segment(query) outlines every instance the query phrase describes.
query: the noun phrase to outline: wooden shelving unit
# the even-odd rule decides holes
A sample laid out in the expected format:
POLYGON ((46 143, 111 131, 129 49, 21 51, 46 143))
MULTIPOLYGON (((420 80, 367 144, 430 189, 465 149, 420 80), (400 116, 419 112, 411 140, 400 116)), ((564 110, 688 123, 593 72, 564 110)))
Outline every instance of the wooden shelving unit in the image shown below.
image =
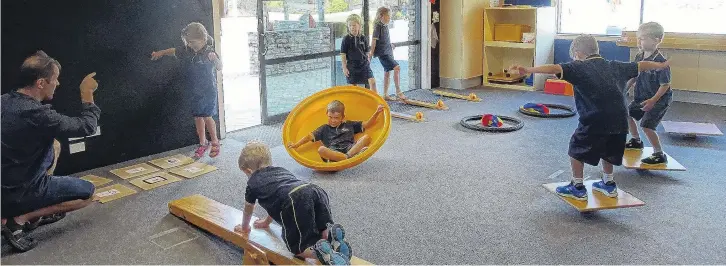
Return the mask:
POLYGON ((484 13, 483 74, 483 86, 490 87, 523 90, 542 90, 546 79, 545 75, 535 75, 533 85, 529 86, 524 83, 512 84, 489 83, 487 79, 489 72, 496 74, 513 65, 533 66, 553 63, 554 51, 554 38, 556 34, 556 11, 554 7, 540 7, 536 8, 530 7, 523 8, 519 7, 494 7, 485 9, 484 13), (535 39, 534 43, 507 42, 494 40, 494 29, 496 24, 514 24, 529 25, 535 34, 535 39))

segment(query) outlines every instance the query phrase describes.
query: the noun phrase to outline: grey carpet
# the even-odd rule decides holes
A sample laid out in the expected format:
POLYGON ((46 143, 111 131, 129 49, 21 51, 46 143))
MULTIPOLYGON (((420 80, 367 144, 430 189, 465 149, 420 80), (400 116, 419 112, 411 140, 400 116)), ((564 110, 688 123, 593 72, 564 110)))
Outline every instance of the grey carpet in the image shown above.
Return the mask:
MULTIPOLYGON (((330 195, 334 219, 345 226, 357 256, 379 264, 726 264, 726 230, 724 201, 726 140, 723 136, 691 139, 662 135, 666 151, 689 169, 685 172, 642 172, 616 167, 616 180, 621 188, 646 202, 644 207, 602 211, 583 216, 560 199, 546 191, 540 184, 566 180, 570 177, 567 144, 577 118, 545 119, 522 116, 517 111, 518 106, 528 101, 573 104, 572 98, 517 91, 478 90, 482 103, 446 99, 449 111, 424 110, 428 122, 420 123, 395 120, 388 141, 374 156, 358 167, 333 174, 317 173, 300 166, 289 157, 279 142, 279 126, 263 127, 231 134, 224 142, 223 153, 218 159, 204 159, 221 170, 196 179, 182 181, 105 204, 97 204, 72 214, 57 224, 39 228, 33 235, 41 242, 37 249, 16 255, 3 246, 2 264, 241 264, 241 249, 200 231, 168 214, 167 201, 198 193, 239 208, 243 202, 245 176, 236 166, 239 150, 249 139, 267 139, 272 142, 274 163, 288 168, 296 174, 323 187, 330 195), (462 116, 493 113, 521 118, 526 123, 522 130, 502 134, 474 132, 457 125, 462 116), (165 250, 149 241, 150 236, 175 227, 187 229, 199 236, 195 240, 165 250), (275 137, 249 134, 255 130, 275 137), (563 174, 549 178, 560 169, 563 174)), ((726 131, 726 108, 675 102, 666 120, 713 122, 726 131)), ((89 171, 125 183, 107 172, 118 165, 89 171)), ((599 169, 588 166, 585 174, 598 179, 599 169)), ((144 158, 123 165, 149 160, 144 158)))

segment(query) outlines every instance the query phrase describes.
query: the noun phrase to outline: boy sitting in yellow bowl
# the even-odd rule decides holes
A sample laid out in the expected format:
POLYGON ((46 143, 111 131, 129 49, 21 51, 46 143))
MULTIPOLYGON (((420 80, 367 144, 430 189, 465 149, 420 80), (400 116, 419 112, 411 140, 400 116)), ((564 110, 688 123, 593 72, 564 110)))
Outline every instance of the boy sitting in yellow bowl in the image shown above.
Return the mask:
POLYGON ((333 100, 327 107, 328 123, 320 126, 310 134, 304 137, 296 143, 289 142, 287 146, 292 149, 296 149, 303 144, 309 142, 321 141, 324 145, 318 148, 318 153, 325 162, 333 161, 334 162, 346 160, 366 150, 371 142, 371 137, 365 134, 356 141, 354 138, 355 134, 362 133, 371 126, 375 124, 378 115, 382 113, 384 109, 384 105, 379 105, 374 114, 366 121, 344 121, 345 115, 345 107, 343 103, 337 100, 333 100))

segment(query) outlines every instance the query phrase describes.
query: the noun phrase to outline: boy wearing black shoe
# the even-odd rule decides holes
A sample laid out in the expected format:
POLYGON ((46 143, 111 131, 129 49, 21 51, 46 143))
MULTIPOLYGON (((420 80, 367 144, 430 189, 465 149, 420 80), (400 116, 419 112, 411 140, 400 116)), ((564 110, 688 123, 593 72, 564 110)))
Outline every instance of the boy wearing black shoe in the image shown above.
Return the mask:
POLYGON ((515 66, 521 74, 535 73, 554 74, 574 85, 574 96, 579 118, 579 125, 571 137, 568 154, 570 158, 573 178, 570 184, 556 188, 556 193, 561 196, 568 197, 578 200, 587 200, 587 193, 583 183, 584 163, 596 166, 602 161, 603 176, 601 181, 593 183, 593 189, 600 192, 609 197, 617 197, 617 188, 613 178, 613 165, 622 165, 628 126, 624 90, 621 85, 631 78, 638 76, 638 72, 667 67, 668 63, 644 62, 631 63, 611 61, 602 58, 599 54, 599 47, 596 39, 588 35, 581 35, 574 39, 570 47, 570 55, 575 61, 556 65, 546 65, 534 67, 515 66))
POLYGON ((297 179, 294 175, 284 168, 271 166, 271 154, 267 145, 259 142, 250 142, 243 149, 238 161, 240 169, 249 177, 245 194, 245 205, 243 215, 242 224, 236 226, 235 231, 242 233, 251 232, 250 223, 255 203, 258 202, 269 213, 266 218, 254 222, 254 228, 268 228, 273 220, 282 226, 282 237, 288 249, 297 257, 303 259, 317 259, 323 265, 348 265, 352 256, 352 251, 349 244, 344 241, 345 232, 342 226, 333 222, 327 193, 321 188, 316 185, 297 179))
MULTIPOLYGON (((634 85, 634 101, 629 104, 629 130, 632 137, 626 144, 626 149, 643 149, 643 143, 640 138, 635 120, 640 120, 640 125, 649 141, 653 145, 654 153, 650 156, 641 160, 642 164, 660 164, 667 163, 667 158, 663 152, 659 138, 656 132, 656 128, 664 116, 672 100, 672 91, 670 85, 671 76, 669 66, 663 69, 641 72, 638 77, 628 81, 628 88, 634 85)), ((641 52, 634 57, 636 62, 646 61, 665 62, 665 57, 659 52, 658 47, 664 36, 664 30, 662 26, 654 21, 640 25, 637 34, 638 46, 641 52)))

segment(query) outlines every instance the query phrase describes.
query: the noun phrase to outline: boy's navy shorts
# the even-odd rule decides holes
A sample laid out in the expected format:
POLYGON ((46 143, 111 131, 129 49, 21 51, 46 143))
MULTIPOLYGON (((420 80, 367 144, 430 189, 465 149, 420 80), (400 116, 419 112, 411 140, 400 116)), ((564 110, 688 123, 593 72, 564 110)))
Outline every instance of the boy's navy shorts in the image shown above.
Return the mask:
POLYGON ((314 246, 318 240, 322 239, 322 232, 327 229, 327 224, 333 223, 328 196, 326 192, 321 188, 314 184, 304 184, 293 189, 288 195, 289 199, 284 205, 280 214, 281 219, 283 240, 290 251, 294 254, 299 254, 308 248, 314 246))
POLYGON ((628 107, 629 111, 629 115, 634 119, 640 121, 640 126, 647 129, 655 130, 663 118, 670 104, 655 104, 652 109, 646 112, 641 109, 642 107, 641 101, 632 101, 628 107))
POLYGON ((373 74, 368 61, 357 61, 349 60, 347 66, 349 71, 349 75, 347 78, 348 83, 353 85, 360 84, 368 84, 368 79, 373 78, 373 74))
POLYGON ((392 55, 381 55, 379 56, 378 57, 380 62, 383 67, 385 72, 389 72, 393 70, 394 70, 395 67, 399 65, 392 55))
POLYGON ((570 141, 568 155, 577 160, 590 165, 597 166, 601 159, 618 166, 622 164, 623 157, 625 149, 627 134, 595 134, 583 132, 579 127, 573 134, 570 141))

